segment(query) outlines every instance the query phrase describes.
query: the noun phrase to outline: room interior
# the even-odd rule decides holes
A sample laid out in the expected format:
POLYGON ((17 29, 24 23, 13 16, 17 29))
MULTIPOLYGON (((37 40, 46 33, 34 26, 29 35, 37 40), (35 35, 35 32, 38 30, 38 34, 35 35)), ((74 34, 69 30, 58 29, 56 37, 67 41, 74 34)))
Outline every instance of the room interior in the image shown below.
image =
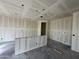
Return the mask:
POLYGON ((0 59, 79 59, 79 23, 78 25, 79 19, 79 1, 77 0, 0 0, 0 59))

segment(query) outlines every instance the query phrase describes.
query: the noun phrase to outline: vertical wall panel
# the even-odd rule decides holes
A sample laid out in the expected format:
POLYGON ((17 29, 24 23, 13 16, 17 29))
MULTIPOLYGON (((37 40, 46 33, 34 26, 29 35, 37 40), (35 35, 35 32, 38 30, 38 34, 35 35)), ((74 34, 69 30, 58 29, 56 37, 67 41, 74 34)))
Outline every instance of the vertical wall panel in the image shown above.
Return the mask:
POLYGON ((0 16, 0 27, 2 27, 2 16, 0 16))
POLYGON ((4 27, 7 28, 9 27, 9 18, 10 17, 6 16, 4 18, 4 27))
POLYGON ((13 28, 13 18, 11 17, 9 17, 9 27, 12 28, 13 28))
POLYGON ((71 28, 72 23, 71 25, 72 17, 71 15, 70 17, 66 17, 57 19, 49 20, 49 38, 60 42, 67 45, 71 45, 70 40, 71 42, 71 37, 70 39, 71 35, 72 34, 70 34, 72 29, 71 28))
POLYGON ((16 38, 22 37, 33 36, 35 35, 36 37, 37 33, 37 30, 38 26, 37 21, 36 21, 29 19, 23 19, 19 17, 17 17, 11 16, 13 17, 5 16, 0 16, 0 38, 1 36, 0 41, 1 40, 0 42, 4 41, 2 42, 6 41, 10 41, 16 38), (2 37, 3 39, 2 41, 1 39, 2 37), (8 40, 8 38, 9 38, 9 39, 8 40), (12 39, 11 40, 11 38, 12 38, 12 39))
POLYGON ((75 52, 79 52, 79 11, 75 12, 73 14, 73 20, 72 33, 72 50, 77 51, 75 52))

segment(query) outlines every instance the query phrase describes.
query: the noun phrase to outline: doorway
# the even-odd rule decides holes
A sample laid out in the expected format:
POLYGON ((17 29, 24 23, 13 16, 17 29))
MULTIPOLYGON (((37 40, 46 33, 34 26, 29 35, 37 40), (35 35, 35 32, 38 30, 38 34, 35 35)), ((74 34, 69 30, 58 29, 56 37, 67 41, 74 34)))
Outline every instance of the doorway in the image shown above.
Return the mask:
POLYGON ((41 36, 46 35, 46 22, 42 22, 41 25, 41 36))

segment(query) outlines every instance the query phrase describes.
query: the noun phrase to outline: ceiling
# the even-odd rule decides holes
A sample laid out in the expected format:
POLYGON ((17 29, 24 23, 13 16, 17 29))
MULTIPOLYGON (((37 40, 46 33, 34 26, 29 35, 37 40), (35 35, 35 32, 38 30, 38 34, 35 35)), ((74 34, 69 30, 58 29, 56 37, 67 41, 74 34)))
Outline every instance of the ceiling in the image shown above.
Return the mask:
POLYGON ((20 16, 24 18, 40 19, 47 19, 51 17, 59 17, 63 15, 67 15, 67 13, 70 14, 72 14, 72 10, 73 11, 79 8, 79 0, 0 0, 0 14, 11 15, 20 16))

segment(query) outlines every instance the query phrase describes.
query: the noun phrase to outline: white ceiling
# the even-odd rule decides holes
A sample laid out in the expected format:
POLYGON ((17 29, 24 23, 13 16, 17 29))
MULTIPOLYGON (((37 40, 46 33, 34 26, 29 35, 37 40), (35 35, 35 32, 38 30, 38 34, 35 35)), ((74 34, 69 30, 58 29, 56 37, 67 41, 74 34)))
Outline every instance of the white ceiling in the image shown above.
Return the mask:
POLYGON ((25 18, 29 18, 36 19, 40 18, 41 20, 40 16, 43 16, 44 19, 47 19, 51 17, 55 17, 58 16, 58 18, 61 14, 61 16, 67 14, 67 13, 71 14, 73 10, 78 9, 79 7, 79 0, 0 0, 0 14, 11 15, 17 15, 21 16, 25 18), (25 6, 20 6, 23 4, 25 6))

